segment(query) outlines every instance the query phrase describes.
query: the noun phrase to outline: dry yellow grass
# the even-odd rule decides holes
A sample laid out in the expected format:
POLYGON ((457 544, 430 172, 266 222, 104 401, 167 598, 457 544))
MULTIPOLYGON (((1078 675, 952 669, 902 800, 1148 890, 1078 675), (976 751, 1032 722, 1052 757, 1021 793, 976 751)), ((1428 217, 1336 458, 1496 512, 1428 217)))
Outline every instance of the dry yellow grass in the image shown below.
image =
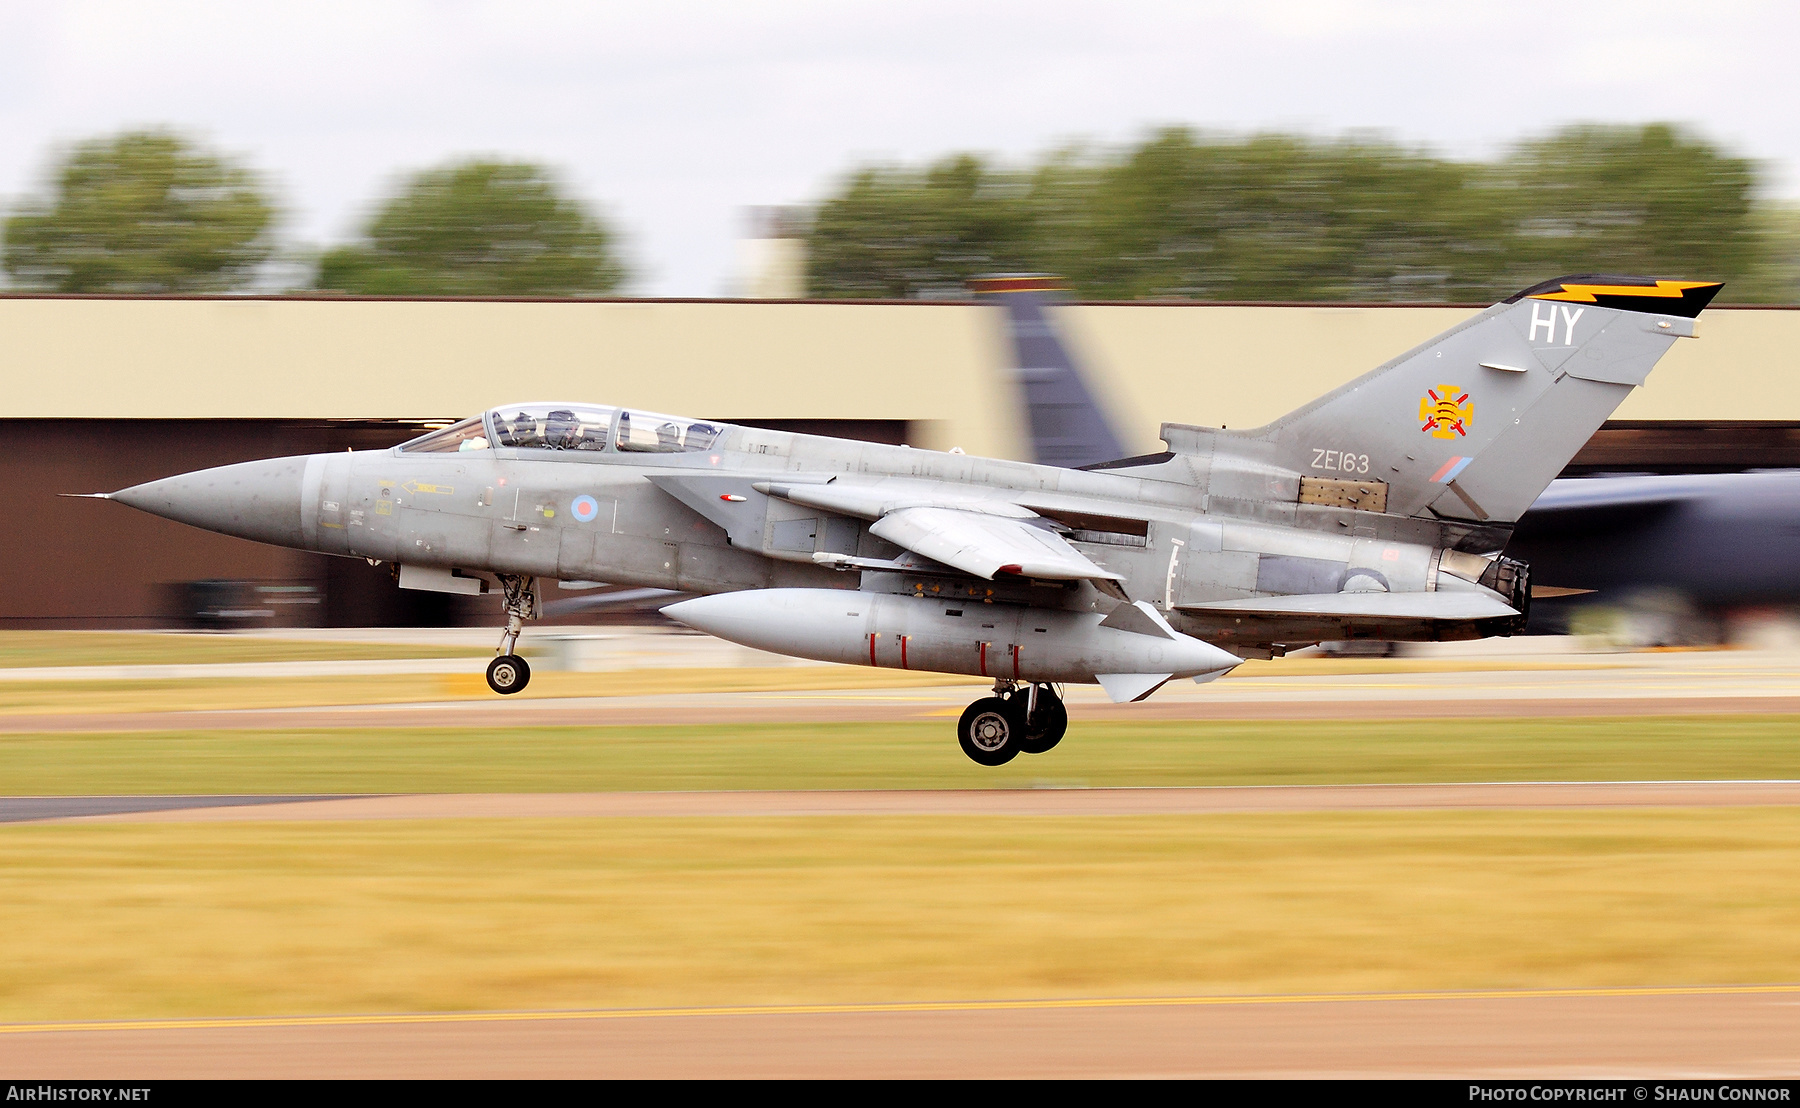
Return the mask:
POLYGON ((0 830, 0 1020, 1018 997, 1687 984, 1800 981, 1800 811, 1784 809, 1580 812, 1445 812, 1061 819, 896 817, 708 820, 458 821, 406 823, 17 826, 0 830))

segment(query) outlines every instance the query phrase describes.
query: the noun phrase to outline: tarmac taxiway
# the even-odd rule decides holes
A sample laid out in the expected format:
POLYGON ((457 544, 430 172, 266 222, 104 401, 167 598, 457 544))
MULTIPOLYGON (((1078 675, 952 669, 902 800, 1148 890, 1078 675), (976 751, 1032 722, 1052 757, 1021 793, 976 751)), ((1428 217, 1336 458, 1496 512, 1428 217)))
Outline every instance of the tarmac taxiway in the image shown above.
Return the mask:
POLYGON ((1791 1077, 1800 1070, 1800 984, 1706 988, 1499 991, 1328 996, 1081 998, 882 1005, 835 1005, 572 1012, 450 1013, 0 1026, 0 1071, 35 1078, 499 1078, 1164 1077, 1747 1078, 1791 1077))

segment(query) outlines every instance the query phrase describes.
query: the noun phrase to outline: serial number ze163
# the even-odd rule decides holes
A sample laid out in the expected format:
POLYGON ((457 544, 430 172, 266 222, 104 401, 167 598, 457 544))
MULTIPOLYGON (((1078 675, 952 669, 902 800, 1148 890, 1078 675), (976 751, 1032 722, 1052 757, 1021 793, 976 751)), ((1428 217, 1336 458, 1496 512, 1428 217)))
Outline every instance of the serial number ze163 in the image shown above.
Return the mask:
POLYGON ((1311 468, 1348 473, 1365 474, 1369 472, 1370 459, 1368 455, 1342 451, 1314 448, 1311 463, 1311 468))

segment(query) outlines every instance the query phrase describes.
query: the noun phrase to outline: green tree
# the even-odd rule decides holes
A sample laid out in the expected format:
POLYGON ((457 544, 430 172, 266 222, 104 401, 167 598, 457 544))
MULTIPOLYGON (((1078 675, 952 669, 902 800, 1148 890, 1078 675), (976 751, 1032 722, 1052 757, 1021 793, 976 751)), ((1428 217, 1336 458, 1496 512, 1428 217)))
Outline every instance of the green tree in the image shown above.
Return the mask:
POLYGON ((819 206, 809 240, 809 279, 814 295, 903 297, 928 294, 983 271, 1026 269, 1060 273, 1084 298, 1285 301, 1491 301, 1551 276, 1588 272, 1717 278, 1731 283, 1734 299, 1785 299, 1794 287, 1767 258, 1784 224, 1755 207, 1756 167, 1672 126, 1655 124, 1639 127, 1576 126, 1519 145, 1496 163, 1461 162, 1367 138, 1323 140, 1285 135, 1201 136, 1182 128, 1163 130, 1127 150, 1053 153, 1028 174, 997 173, 966 154, 921 171, 900 168, 862 169, 819 206))
POLYGON ((331 249, 322 257, 316 283, 318 288, 367 295, 520 296, 600 295, 616 291, 626 276, 609 229, 578 200, 567 195, 548 168, 527 164, 470 161, 417 173, 378 210, 365 229, 363 242, 331 249))
POLYGON ((807 239, 807 282, 810 295, 822 297, 908 298, 945 293, 959 295, 968 276, 1023 268, 1027 259, 1028 213, 1022 202, 1026 183, 1017 175, 997 171, 971 154, 950 157, 921 171, 894 168, 865 168, 852 175, 838 194, 818 206, 807 239))
POLYGON ((1472 168, 1368 140, 1323 142, 1281 135, 1202 141, 1183 128, 1161 132, 1122 157, 1096 162, 1054 158, 1040 169, 1034 181, 1033 256, 1038 266, 1066 275, 1082 295, 1105 299, 1174 298, 1216 300, 1406 300, 1458 298, 1484 279, 1499 252, 1485 232, 1472 168))
POLYGON ((1520 145, 1493 170, 1493 181, 1510 212, 1509 283, 1517 287, 1563 273, 1592 272, 1725 280, 1735 300, 1753 289, 1740 289, 1761 267, 1765 247, 1754 208, 1757 177, 1752 161, 1729 156, 1698 137, 1665 123, 1640 126, 1577 125, 1520 145))
POLYGON ((78 144, 53 174, 49 193, 29 200, 5 222, 3 264, 14 285, 28 289, 78 293, 195 293, 227 291, 245 286, 272 251, 273 208, 252 173, 169 132, 146 130, 78 144))
POLYGON ((1755 275, 1734 288, 1733 299, 1759 303, 1800 304, 1800 204, 1786 201, 1760 204, 1756 212, 1759 238, 1763 248, 1762 263, 1755 275))

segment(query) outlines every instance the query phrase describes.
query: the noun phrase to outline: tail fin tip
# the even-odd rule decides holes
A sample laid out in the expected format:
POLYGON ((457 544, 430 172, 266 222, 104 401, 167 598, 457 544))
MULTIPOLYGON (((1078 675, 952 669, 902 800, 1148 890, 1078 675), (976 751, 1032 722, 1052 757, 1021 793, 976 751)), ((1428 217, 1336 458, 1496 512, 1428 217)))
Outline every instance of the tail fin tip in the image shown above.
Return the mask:
POLYGON ((1573 302, 1623 310, 1688 318, 1696 318, 1723 287, 1723 282, 1662 279, 1637 276, 1588 273, 1569 275, 1540 283, 1506 298, 1503 303, 1515 303, 1527 299, 1573 302))

